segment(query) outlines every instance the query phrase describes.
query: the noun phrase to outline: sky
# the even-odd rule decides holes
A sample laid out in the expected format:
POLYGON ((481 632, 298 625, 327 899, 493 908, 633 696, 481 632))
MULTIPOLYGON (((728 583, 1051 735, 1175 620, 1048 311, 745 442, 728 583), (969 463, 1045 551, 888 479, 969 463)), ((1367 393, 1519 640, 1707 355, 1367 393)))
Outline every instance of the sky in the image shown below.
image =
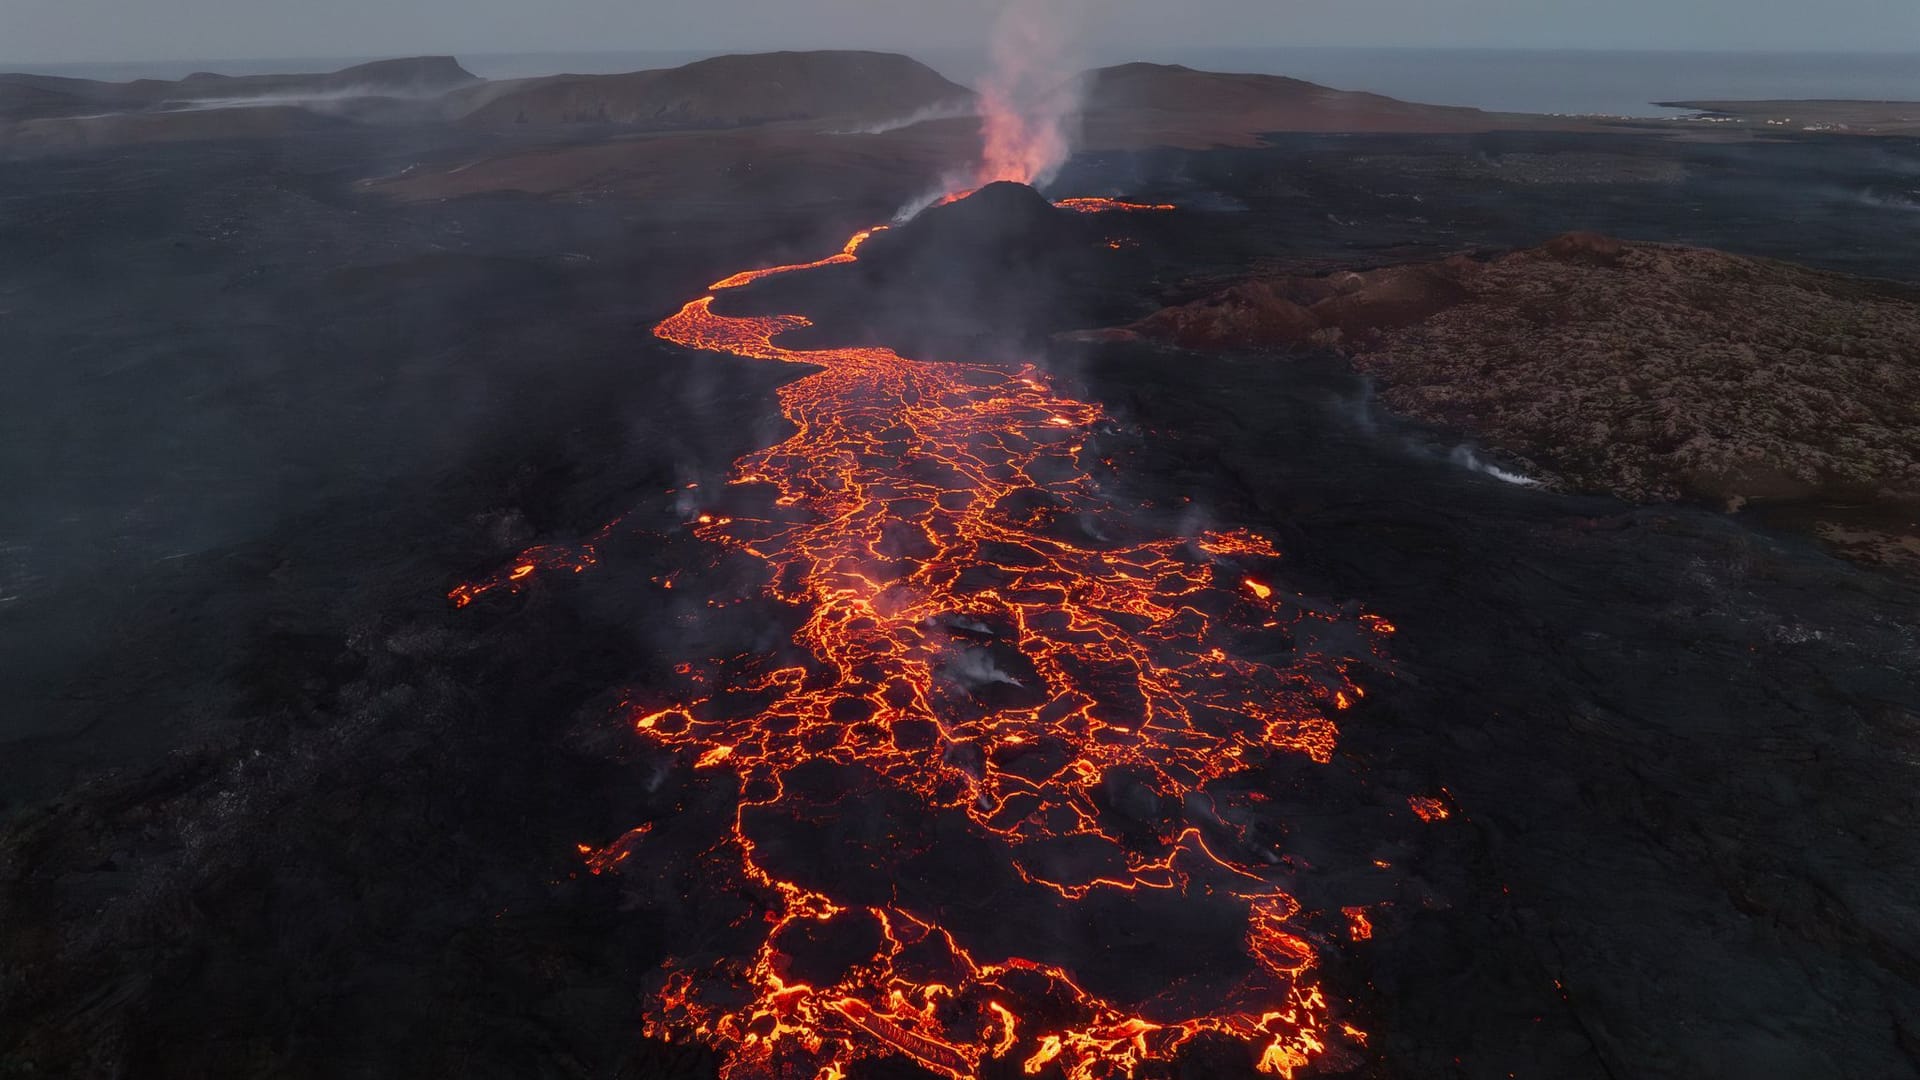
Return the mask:
MULTIPOLYGON (((724 50, 837 47, 967 49, 983 43, 994 12, 1005 0, 341 0, 0 0, 0 61, 37 62, 360 56, 567 51, 724 50)), ((1288 46, 1504 47, 1747 50, 1920 51, 1920 0, 1010 0, 1019 3, 1073 2, 1090 10, 1089 48, 1105 53, 1174 48, 1288 46)))

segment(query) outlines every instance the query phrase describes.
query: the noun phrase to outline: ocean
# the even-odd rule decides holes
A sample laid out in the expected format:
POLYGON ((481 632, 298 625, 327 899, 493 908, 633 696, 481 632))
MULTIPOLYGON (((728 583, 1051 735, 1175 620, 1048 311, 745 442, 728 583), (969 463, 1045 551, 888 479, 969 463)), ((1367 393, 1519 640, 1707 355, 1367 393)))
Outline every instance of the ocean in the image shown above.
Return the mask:
MULTIPOLYGON (((1412 101, 1504 111, 1644 117, 1669 114, 1652 103, 1671 100, 1809 98, 1920 100, 1920 53, 1771 53, 1485 49, 1302 48, 1156 49, 1081 57, 1083 67, 1143 59, 1213 70, 1287 75, 1346 90, 1370 91, 1412 101)), ((562 73, 609 73, 677 65, 715 54, 698 51, 464 54, 459 58, 470 71, 487 78, 515 78, 562 73)), ((236 74, 333 70, 373 57, 326 57, 4 67, 8 69, 103 79, 177 78, 201 69, 236 74)), ((983 54, 954 50, 922 50, 915 54, 956 81, 971 83, 986 67, 983 54)))

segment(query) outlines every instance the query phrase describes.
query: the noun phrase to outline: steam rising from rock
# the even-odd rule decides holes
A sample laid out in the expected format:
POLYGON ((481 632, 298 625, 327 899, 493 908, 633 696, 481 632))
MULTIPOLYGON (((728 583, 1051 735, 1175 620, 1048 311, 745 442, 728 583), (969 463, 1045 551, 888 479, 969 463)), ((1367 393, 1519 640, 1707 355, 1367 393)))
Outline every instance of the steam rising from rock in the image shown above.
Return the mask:
POLYGON ((997 18, 990 47, 990 69, 979 86, 984 148, 977 184, 1012 181, 1038 186, 1052 179, 1069 155, 1078 119, 1082 87, 1070 57, 1084 0, 1012 0, 997 18))

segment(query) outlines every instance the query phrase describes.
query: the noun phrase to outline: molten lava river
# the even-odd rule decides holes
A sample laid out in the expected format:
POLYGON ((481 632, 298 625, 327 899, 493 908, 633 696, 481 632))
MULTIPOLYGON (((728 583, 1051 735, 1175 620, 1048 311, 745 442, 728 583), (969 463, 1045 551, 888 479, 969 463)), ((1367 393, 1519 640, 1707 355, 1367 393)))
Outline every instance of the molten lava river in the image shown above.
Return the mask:
MULTIPOLYGON (((867 232, 820 262, 745 272, 722 280, 655 328, 657 337, 687 348, 813 368, 778 392, 792 435, 735 463, 731 480, 769 493, 764 514, 702 513, 686 524, 700 540, 765 565, 766 595, 793 611, 798 628, 782 657, 687 658, 680 695, 628 705, 633 730, 733 794, 730 829, 699 859, 742 913, 727 940, 677 942, 645 1009, 649 1034, 713 1047, 726 1077, 843 1077, 858 1061, 902 1057, 945 1077, 1036 1074, 1085 1080, 1159 1072, 1190 1047, 1238 1044, 1259 1071, 1288 1077, 1333 1050, 1365 1044, 1317 978, 1334 920, 1360 938, 1365 915, 1304 911, 1286 884, 1302 868, 1248 831, 1235 806, 1264 796, 1234 779, 1284 754, 1325 765, 1336 747, 1335 717, 1362 694, 1347 669, 1373 657, 1391 626, 1378 617, 1307 610, 1270 582, 1280 553, 1254 530, 1158 535, 1135 527, 1094 479, 1088 442, 1105 421, 1100 406, 1064 395, 1040 369, 912 360, 883 348, 786 349, 781 335, 811 324, 803 315, 735 316, 715 311, 716 296, 771 275, 854 261, 867 232), (1190 908, 1210 913, 1195 970, 1170 979, 1133 969, 1110 926, 1153 927, 1190 908), (795 854, 779 823, 830 816, 849 799, 888 808, 871 834, 795 854), (1334 623, 1357 656, 1326 656, 1312 644, 1334 623)), ((590 546, 532 549, 496 577, 454 589, 459 607, 492 588, 514 591, 540 570, 583 570, 596 559, 590 546)), ((593 872, 627 873, 648 862, 655 824, 582 852, 593 872)), ((1061 205, 1082 212, 1171 209, 1077 198, 1061 205)))

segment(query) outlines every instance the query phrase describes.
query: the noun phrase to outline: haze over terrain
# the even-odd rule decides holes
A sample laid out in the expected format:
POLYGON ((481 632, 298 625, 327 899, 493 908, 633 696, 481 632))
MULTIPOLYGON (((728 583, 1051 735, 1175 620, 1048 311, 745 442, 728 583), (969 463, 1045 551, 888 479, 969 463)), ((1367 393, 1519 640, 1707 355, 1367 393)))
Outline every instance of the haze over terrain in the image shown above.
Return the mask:
MULTIPOLYGON (((7 0, 0 8, 0 62, 17 64, 141 59, 569 50, 624 48, 745 50, 810 47, 930 49, 974 47, 1002 0, 975 0, 897 5, 868 0, 799 0, 775 5, 753 0, 714 0, 699 5, 578 0, 531 6, 504 0, 351 0, 320 6, 285 0, 171 0, 131 6, 113 0, 7 0)), ((1224 45, 1520 48, 1901 51, 1920 47, 1920 6, 1903 0, 1841 0, 1817 5, 1795 0, 1693 0, 1680 6, 1655 0, 1625 0, 1600 6, 1571 0, 1286 0, 1199 0, 1175 5, 1147 0, 1056 0, 1056 6, 1085 9, 1088 49, 1106 52, 1224 45)))
POLYGON ((0 982, 0 1078, 459 1076, 466 1080, 1498 1080, 1827 1080, 1920 1073, 1920 440, 1920 58, 1912 0, 1622 0, 1059 0, 634 2, 170 0, 0 0, 0 982))

